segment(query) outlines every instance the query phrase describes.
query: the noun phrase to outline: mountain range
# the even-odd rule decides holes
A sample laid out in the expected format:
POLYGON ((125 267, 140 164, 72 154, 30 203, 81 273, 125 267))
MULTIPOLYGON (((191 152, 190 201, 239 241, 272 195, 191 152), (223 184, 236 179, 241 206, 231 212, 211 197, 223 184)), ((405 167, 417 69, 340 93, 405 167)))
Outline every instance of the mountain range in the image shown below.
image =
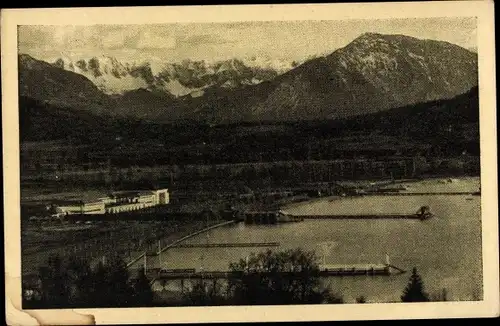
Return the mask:
POLYGON ((313 58, 302 63, 264 65, 256 59, 248 61, 234 59, 210 63, 186 60, 180 63, 171 63, 159 65, 122 63, 115 59, 106 57, 72 60, 62 58, 52 63, 41 61, 24 54, 19 55, 19 95, 53 106, 88 111, 92 113, 168 122, 173 120, 186 119, 217 124, 244 121, 287 121, 342 118, 373 113, 422 102, 450 98, 466 92, 477 85, 477 54, 454 44, 441 41, 419 39, 402 35, 387 35, 372 33, 364 33, 346 46, 327 55, 313 58))
POLYGON ((120 62, 116 58, 103 56, 77 60, 64 56, 52 62, 54 66, 85 76, 95 84, 100 90, 109 95, 116 94, 122 94, 128 91, 140 89, 146 89, 152 91, 162 91, 175 97, 188 95, 197 96, 203 93, 203 89, 214 86, 230 89, 234 89, 246 85, 252 85, 275 78, 279 74, 292 68, 292 63, 277 60, 273 61, 255 57, 246 60, 234 59, 213 62, 186 60, 176 63, 169 63, 145 62, 139 63, 120 62))

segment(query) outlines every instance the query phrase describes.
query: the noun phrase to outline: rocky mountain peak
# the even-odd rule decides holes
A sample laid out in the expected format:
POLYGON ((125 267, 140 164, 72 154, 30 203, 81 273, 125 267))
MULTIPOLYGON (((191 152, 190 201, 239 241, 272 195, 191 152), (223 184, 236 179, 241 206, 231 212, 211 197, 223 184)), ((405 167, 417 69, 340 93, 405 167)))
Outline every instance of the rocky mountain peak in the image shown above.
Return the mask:
POLYGON ((280 72, 270 66, 264 67, 257 65, 247 65, 243 60, 236 58, 211 62, 203 60, 193 60, 188 58, 178 62, 168 63, 142 61, 138 63, 134 62, 122 62, 113 57, 105 56, 97 56, 89 58, 81 58, 77 59, 70 56, 61 55, 61 57, 53 62, 53 66, 83 75, 89 79, 100 89, 108 95, 120 94, 140 88, 157 91, 161 91, 177 97, 199 92, 208 87, 221 87, 227 89, 232 89, 248 85, 256 84, 276 77, 280 72))
POLYGON ((31 56, 27 54, 19 54, 18 57, 19 68, 34 69, 41 69, 46 68, 51 65, 45 62, 37 60, 31 56))
POLYGON ((335 118, 380 111, 390 108, 439 99, 451 98, 467 91, 477 84, 477 55, 459 46, 442 41, 426 40, 400 35, 387 35, 376 33, 366 33, 359 36, 346 46, 327 55, 310 60, 274 80, 271 87, 258 96, 259 100, 250 104, 251 117, 265 115, 267 119, 301 119, 305 116, 312 118, 335 118))

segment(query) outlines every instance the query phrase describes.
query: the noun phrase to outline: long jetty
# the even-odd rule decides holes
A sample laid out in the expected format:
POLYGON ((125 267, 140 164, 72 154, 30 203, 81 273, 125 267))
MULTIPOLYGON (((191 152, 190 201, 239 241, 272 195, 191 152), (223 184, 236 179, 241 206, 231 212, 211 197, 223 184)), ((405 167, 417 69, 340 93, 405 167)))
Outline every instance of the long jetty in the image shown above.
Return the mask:
POLYGON ((184 244, 177 244, 171 247, 172 248, 219 248, 230 247, 228 248, 237 247, 276 247, 280 246, 280 242, 253 242, 251 243, 206 243, 184 244))
POLYGON ((352 265, 320 265, 320 275, 325 276, 345 276, 368 275, 384 275, 401 274, 407 272, 400 268, 390 264, 354 264, 352 265))
POLYGON ((356 215, 350 214, 352 215, 299 215, 305 219, 420 219, 418 220, 425 219, 421 215, 417 214, 370 214, 356 215))
MULTIPOLYGON (((405 270, 390 264, 348 264, 346 265, 326 265, 320 266, 318 276, 323 277, 350 276, 385 276, 401 274, 406 272, 405 270)), ((192 279, 222 279, 239 278, 244 273, 240 271, 197 271, 193 270, 189 271, 175 271, 162 273, 159 270, 155 271, 150 271, 153 275, 157 273, 155 280, 169 280, 192 279)), ((279 272, 280 276, 285 278, 304 277, 303 273, 297 272, 279 272)))
POLYGON ((420 196, 443 195, 469 195, 480 196, 480 192, 425 192, 408 192, 386 191, 382 192, 374 191, 368 191, 364 193, 361 195, 366 196, 420 196))

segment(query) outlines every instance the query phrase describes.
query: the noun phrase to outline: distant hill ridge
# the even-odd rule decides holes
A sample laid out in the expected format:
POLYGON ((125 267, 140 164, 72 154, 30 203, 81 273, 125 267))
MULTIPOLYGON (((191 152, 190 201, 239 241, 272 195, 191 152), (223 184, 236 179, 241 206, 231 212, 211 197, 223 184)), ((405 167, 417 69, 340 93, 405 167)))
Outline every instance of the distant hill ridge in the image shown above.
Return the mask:
MULTIPOLYGON (((319 119, 310 121, 284 122, 263 121, 259 122, 239 122, 231 125, 241 127, 263 124, 282 124, 299 126, 296 132, 312 135, 310 136, 331 134, 332 137, 357 132, 368 134, 375 132, 395 136, 404 135, 409 136, 413 139, 424 139, 439 142, 443 140, 439 135, 446 131, 450 126, 460 126, 475 125, 477 129, 475 137, 479 140, 479 106, 478 87, 472 89, 451 99, 425 102, 373 113, 361 116, 332 120, 319 119)), ((141 119, 129 118, 121 118, 110 115, 98 115, 88 112, 76 111, 72 109, 57 107, 47 103, 20 96, 20 117, 21 141, 62 140, 72 139, 78 142, 109 141, 120 135, 126 134, 135 139, 150 139, 159 140, 166 134, 172 133, 171 126, 183 124, 194 131, 197 125, 205 129, 207 125, 191 120, 178 121, 172 124, 167 124, 159 122, 145 122, 141 119)))

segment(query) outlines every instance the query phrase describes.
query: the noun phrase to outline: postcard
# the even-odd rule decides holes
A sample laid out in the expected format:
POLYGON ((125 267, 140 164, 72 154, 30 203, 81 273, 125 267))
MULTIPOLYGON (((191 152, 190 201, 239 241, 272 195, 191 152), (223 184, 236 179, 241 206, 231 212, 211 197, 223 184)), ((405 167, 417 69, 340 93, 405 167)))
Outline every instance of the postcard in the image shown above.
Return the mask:
POLYGON ((491 317, 499 315, 499 284, 496 137, 496 117, 493 1, 438 1, 424 2, 324 4, 16 9, 2 10, 2 107, 7 320, 12 325, 241 322, 246 321, 311 321, 491 317))

